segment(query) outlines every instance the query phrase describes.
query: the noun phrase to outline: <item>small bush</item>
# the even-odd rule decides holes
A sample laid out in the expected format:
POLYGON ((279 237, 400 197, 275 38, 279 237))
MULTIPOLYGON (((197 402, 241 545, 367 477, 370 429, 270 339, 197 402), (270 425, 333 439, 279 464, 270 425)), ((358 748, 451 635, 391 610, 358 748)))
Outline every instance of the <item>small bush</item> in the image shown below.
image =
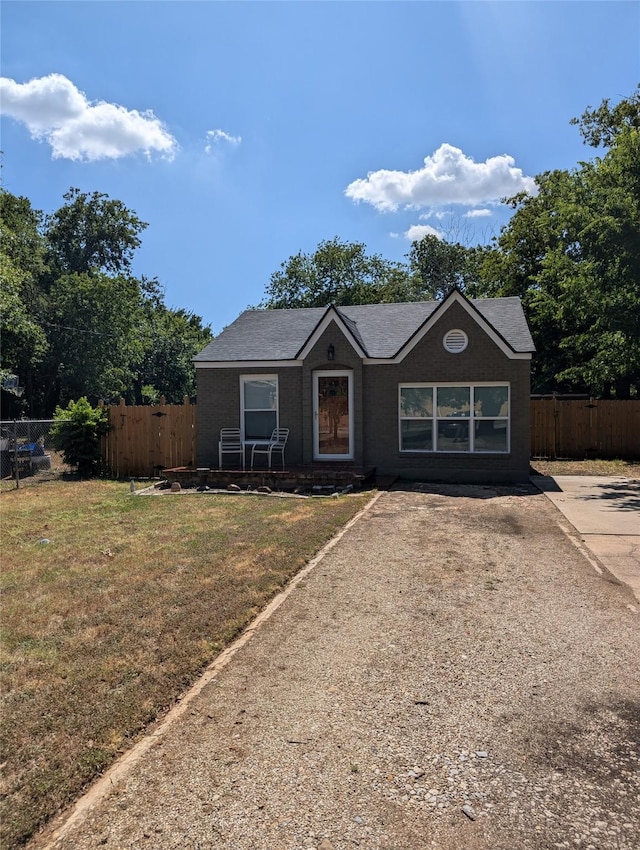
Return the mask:
POLYGON ((107 433, 110 428, 107 409, 92 407, 85 396, 75 402, 71 401, 66 408, 57 407, 54 416, 54 425, 51 433, 55 448, 62 451, 64 462, 77 468, 80 478, 90 478, 100 471, 101 458, 100 449, 100 437, 107 433))

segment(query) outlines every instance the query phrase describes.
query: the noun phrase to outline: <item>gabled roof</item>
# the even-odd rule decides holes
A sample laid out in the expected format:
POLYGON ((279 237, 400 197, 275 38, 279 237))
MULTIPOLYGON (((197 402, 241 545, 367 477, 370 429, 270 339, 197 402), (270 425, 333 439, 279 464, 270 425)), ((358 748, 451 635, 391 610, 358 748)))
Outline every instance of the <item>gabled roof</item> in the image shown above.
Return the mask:
POLYGON ((336 321, 359 354, 367 359, 382 360, 401 359, 449 308, 454 303, 459 303, 508 355, 520 356, 534 352, 534 345, 518 297, 469 300, 455 289, 441 303, 436 301, 274 310, 246 310, 194 358, 195 366, 211 363, 294 361, 302 357, 331 320, 336 321))
POLYGON ((310 350, 315 344, 324 331, 334 322, 341 330, 345 337, 351 344, 358 355, 363 358, 367 357, 366 347, 355 322, 334 305, 330 305, 325 311, 321 319, 311 333, 299 351, 297 352, 296 359, 304 359, 310 350))

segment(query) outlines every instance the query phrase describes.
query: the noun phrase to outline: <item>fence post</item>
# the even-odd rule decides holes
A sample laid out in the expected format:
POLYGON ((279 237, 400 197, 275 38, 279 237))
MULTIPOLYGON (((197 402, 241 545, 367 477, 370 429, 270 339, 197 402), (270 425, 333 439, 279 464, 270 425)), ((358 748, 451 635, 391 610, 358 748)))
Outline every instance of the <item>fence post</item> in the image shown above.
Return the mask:
MULTIPOLYGON (((191 422, 191 400, 189 395, 185 394, 183 398, 184 416, 182 430, 184 443, 183 450, 183 457, 186 453, 187 438, 185 428, 186 430, 186 424, 191 422)), ((196 457, 193 428, 191 427, 188 432, 188 440, 189 462, 191 466, 195 467, 196 463, 196 457)))
POLYGON ((16 489, 19 489, 20 484, 19 475, 18 449, 17 424, 17 420, 14 420, 14 465, 15 473, 16 489))
POLYGON ((593 457, 597 456, 597 450, 594 445, 593 432, 593 418, 594 420, 593 411, 595 407, 596 407, 593 396, 590 396, 588 405, 589 413, 589 431, 588 448, 585 453, 587 457, 593 457))

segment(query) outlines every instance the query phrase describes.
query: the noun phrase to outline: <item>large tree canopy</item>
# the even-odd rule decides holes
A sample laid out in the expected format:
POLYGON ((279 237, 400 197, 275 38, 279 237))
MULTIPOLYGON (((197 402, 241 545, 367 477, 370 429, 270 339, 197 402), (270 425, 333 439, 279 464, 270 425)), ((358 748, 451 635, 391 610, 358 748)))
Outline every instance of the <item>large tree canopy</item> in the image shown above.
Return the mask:
POLYGON ((210 340, 211 333, 193 313, 167 308, 159 282, 132 276, 131 263, 145 224, 120 202, 100 193, 84 194, 73 188, 64 197, 66 203, 48 218, 32 209, 29 201, 0 189, 0 305, 2 309, 2 375, 17 375, 24 389, 23 412, 33 416, 50 416, 57 405, 85 396, 93 402, 116 400, 120 395, 137 404, 163 396, 170 402, 178 402, 195 391, 192 356, 210 340))
POLYGON ((625 129, 634 128, 640 131, 640 83, 635 92, 612 107, 609 99, 604 99, 600 106, 595 109, 587 108, 581 117, 571 119, 571 124, 577 125, 585 143, 595 147, 603 146, 608 147, 614 144, 619 133, 625 129))
POLYGON ((298 253, 282 264, 280 270, 272 274, 265 298, 260 306, 271 309, 326 306, 332 303, 339 305, 362 304, 409 300, 414 285, 410 272, 403 264, 385 260, 378 255, 367 255, 365 244, 344 242, 337 237, 320 243, 313 254, 298 253))
POLYGON ((449 242, 429 233, 420 240, 413 243, 408 255, 409 265, 414 281, 413 296, 410 300, 440 300, 455 287, 474 298, 480 285, 482 264, 486 254, 490 249, 481 247, 471 248, 458 242, 449 242))
MULTIPOLYGON (((0 317, 2 340, 0 376, 3 386, 7 380, 16 376, 24 383, 35 367, 42 363, 49 346, 46 332, 37 319, 43 298, 39 283, 45 270, 45 241, 40 233, 41 217, 31 206, 29 200, 0 190, 0 317)), ((20 403, 16 397, 3 392, 3 408, 6 415, 16 415, 20 408, 20 403)))
POLYGON ((515 213, 496 241, 495 249, 485 256, 481 269, 481 290, 487 295, 519 295, 523 301, 538 351, 534 364, 534 389, 541 391, 559 389, 625 398, 640 391, 640 130, 638 126, 639 97, 635 96, 611 109, 606 101, 598 111, 588 110, 578 123, 585 139, 595 145, 606 143, 610 146, 603 156, 581 164, 573 171, 550 171, 536 177, 538 192, 535 196, 520 195, 510 200, 515 213))
POLYGON ((203 326, 200 317, 186 310, 168 308, 165 304, 162 290, 157 280, 142 279, 142 312, 140 326, 140 338, 142 342, 142 354, 134 383, 136 400, 140 403, 146 402, 154 403, 163 395, 168 403, 180 403, 185 395, 193 395, 195 391, 195 374, 192 362, 193 355, 202 349, 211 339, 210 328, 203 326))
POLYGON ((141 342, 138 332, 140 305, 139 281, 131 277, 112 278, 102 273, 92 274, 85 273, 63 274, 54 281, 50 293, 50 316, 49 329, 51 350, 49 361, 51 380, 50 393, 46 398, 48 407, 55 396, 63 403, 85 396, 95 399, 114 399, 127 395, 135 377, 135 370, 142 357, 141 342), (82 323, 78 323, 77 317, 82 317, 82 323))
POLYGON ((326 306, 330 304, 344 305, 399 302, 440 299, 455 286, 472 294, 478 284, 480 267, 488 248, 469 248, 459 243, 449 243, 433 235, 427 235, 419 241, 414 242, 408 255, 408 263, 388 261, 377 255, 367 255, 365 244, 344 242, 337 237, 319 243, 313 254, 298 253, 282 264, 280 270, 272 274, 265 298, 260 306, 269 309, 326 306))
POLYGON ((120 201, 111 199, 105 194, 94 192, 90 195, 72 187, 63 197, 67 203, 46 219, 46 234, 51 264, 56 271, 63 273, 101 272, 116 275, 130 272, 131 264, 135 251, 141 244, 139 235, 147 226, 120 201))

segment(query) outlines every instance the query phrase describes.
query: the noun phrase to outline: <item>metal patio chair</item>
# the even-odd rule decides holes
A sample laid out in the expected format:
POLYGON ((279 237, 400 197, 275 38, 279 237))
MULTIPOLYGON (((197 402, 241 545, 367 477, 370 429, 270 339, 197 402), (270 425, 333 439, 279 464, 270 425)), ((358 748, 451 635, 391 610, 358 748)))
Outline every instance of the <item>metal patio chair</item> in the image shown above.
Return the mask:
POLYGON ((219 449, 219 468, 223 469, 223 455, 240 455, 242 467, 243 471, 245 468, 245 451, 241 436, 241 430, 238 428, 224 428, 220 430, 219 449))
POLYGON ((254 469, 254 457, 258 454, 263 454, 268 456, 268 467, 272 468, 272 463, 273 453, 281 453, 282 467, 284 471, 284 453, 289 434, 289 429, 285 428, 278 428, 273 430, 270 440, 267 442, 253 444, 251 454, 251 469, 254 469))

